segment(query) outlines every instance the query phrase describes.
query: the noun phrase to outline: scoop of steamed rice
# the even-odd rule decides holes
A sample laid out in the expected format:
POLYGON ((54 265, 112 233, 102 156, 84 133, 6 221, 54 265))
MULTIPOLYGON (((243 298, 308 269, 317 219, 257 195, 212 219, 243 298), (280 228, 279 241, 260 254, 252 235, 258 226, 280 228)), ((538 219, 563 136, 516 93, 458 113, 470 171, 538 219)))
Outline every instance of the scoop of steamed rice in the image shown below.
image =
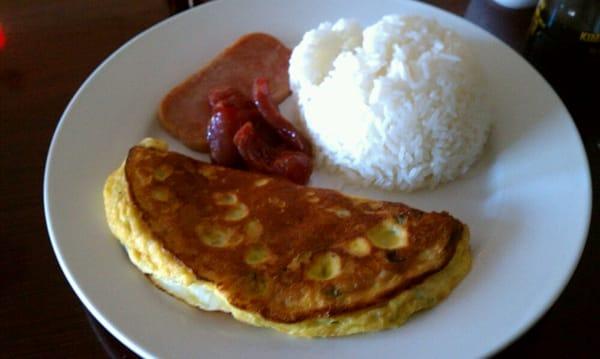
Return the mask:
POLYGON ((479 157, 487 139, 490 127, 489 109, 485 102, 481 71, 466 41, 454 32, 441 26, 435 21, 416 16, 394 16, 384 17, 378 22, 364 29, 355 21, 342 19, 334 23, 322 23, 315 29, 308 31, 292 53, 289 70, 291 86, 299 103, 300 116, 298 125, 311 135, 317 150, 317 157, 326 168, 339 171, 355 182, 389 189, 412 190, 423 187, 431 187, 453 180, 466 172, 479 157))

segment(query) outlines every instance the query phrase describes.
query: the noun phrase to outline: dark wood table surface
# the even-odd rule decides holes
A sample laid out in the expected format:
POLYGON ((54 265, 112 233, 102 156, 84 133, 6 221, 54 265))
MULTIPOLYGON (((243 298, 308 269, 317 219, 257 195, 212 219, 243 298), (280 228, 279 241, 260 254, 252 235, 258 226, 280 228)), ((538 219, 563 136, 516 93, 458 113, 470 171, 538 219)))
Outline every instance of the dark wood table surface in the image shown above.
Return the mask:
MULTIPOLYGON (((67 103, 88 75, 112 52, 136 34, 171 15, 167 0, 0 0, 0 117, 1 155, 0 190, 2 194, 0 208, 0 348, 0 357, 136 357, 109 334, 86 310, 68 284, 58 265, 50 245, 43 212, 42 188, 44 165, 52 134, 67 103)), ((582 136, 591 166, 595 190, 593 216, 587 244, 577 270, 563 293, 549 311, 526 333, 498 354, 499 356, 528 355, 552 357, 591 357, 599 354, 597 339, 599 324, 599 217, 598 213, 599 147, 597 127, 600 111, 592 108, 592 99, 600 94, 598 83, 581 84, 581 89, 555 87, 572 114, 582 136), (586 91, 595 91, 595 95, 578 101, 586 91)), ((523 51, 532 10, 507 10, 488 0, 429 1, 462 16, 493 33, 518 51, 523 51)))

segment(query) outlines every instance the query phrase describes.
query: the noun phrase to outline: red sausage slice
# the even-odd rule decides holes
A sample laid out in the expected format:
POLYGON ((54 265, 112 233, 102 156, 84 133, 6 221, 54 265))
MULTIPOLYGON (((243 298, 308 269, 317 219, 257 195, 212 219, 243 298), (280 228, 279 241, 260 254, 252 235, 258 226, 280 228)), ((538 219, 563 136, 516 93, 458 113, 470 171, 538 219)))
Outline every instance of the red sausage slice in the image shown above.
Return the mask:
POLYGON ((277 106, 273 101, 267 78, 256 78, 252 91, 253 98, 256 106, 269 125, 276 131, 283 141, 296 150, 304 153, 310 157, 312 154, 312 148, 310 142, 285 118, 281 114, 277 106))
POLYGON ((245 97, 236 89, 230 87, 212 90, 209 94, 209 102, 212 108, 212 116, 209 122, 207 132, 207 139, 210 151, 209 151, 212 162, 224 166, 242 168, 243 162, 233 141, 233 138, 235 134, 244 123, 248 121, 255 121, 261 116, 259 112, 251 101, 245 97))
POLYGON ((234 137, 233 141, 245 163, 251 170, 277 176, 280 176, 298 184, 306 184, 308 181, 312 172, 312 159, 304 153, 299 151, 292 151, 274 147, 266 142, 254 128, 252 122, 246 122, 237 132, 234 137))

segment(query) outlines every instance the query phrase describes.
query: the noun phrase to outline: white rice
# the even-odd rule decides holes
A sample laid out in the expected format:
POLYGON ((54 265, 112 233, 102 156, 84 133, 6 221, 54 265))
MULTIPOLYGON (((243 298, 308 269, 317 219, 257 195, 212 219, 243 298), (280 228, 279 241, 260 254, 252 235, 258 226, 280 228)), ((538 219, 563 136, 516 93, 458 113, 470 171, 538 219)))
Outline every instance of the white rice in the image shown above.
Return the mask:
POLYGON ((324 166, 340 171, 363 185, 374 185, 389 189, 412 190, 422 187, 431 187, 452 180, 465 173, 479 156, 488 136, 490 125, 488 109, 484 104, 480 71, 465 41, 455 33, 442 27, 434 21, 414 16, 387 16, 364 30, 356 21, 341 19, 334 24, 324 23, 305 34, 299 45, 294 48, 290 62, 290 83, 300 106, 300 125, 310 134, 317 148, 317 157, 324 166))

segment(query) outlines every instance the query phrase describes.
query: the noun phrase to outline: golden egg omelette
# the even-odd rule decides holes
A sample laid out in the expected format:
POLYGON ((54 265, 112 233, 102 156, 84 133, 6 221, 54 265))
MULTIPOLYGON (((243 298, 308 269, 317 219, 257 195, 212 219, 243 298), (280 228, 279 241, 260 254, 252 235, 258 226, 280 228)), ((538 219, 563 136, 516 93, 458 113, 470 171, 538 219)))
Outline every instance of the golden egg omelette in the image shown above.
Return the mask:
POLYGON ((295 185, 287 180, 208 164, 167 150, 165 142, 147 139, 131 149, 123 165, 108 177, 104 189, 105 211, 110 228, 126 249, 130 259, 154 284, 173 296, 202 309, 229 312, 238 320, 261 327, 267 327, 296 336, 313 337, 338 336, 380 330, 401 325, 414 313, 437 304, 466 276, 471 267, 468 227, 446 213, 428 213, 397 203, 377 201, 347 196, 336 191, 295 185))

